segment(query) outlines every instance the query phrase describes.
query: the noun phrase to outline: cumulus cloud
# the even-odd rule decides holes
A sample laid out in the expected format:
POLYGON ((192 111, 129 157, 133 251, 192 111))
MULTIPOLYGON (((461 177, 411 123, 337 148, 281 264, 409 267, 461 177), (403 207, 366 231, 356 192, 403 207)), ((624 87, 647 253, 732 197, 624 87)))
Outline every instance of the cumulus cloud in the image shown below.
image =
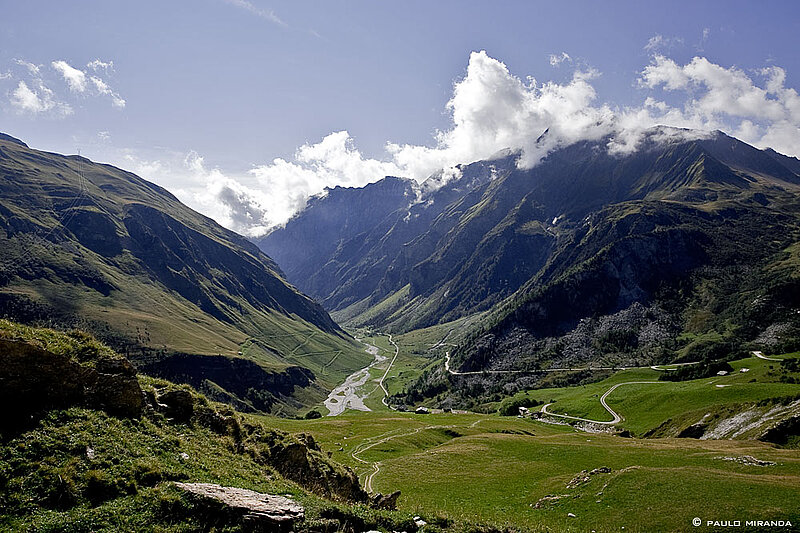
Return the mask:
POLYGON ((85 92, 87 87, 86 74, 82 71, 71 66, 65 60, 58 60, 51 63, 52 67, 61 74, 63 78, 67 83, 71 92, 81 93, 85 92))
POLYGON ((16 88, 8 92, 10 106, 19 112, 46 115, 53 117, 63 117, 74 113, 73 106, 63 101, 64 93, 60 97, 54 90, 62 83, 66 84, 67 91, 77 97, 107 97, 115 108, 124 108, 127 101, 110 87, 108 83, 97 74, 90 75, 89 71, 108 73, 113 67, 113 61, 104 62, 97 59, 87 64, 86 70, 78 69, 62 59, 51 61, 48 68, 20 59, 14 59, 16 74, 1 75, 0 80, 15 77, 20 80, 16 88))
POLYGON ((218 169, 207 169, 203 157, 196 152, 191 151, 184 160, 184 166, 194 178, 196 184, 203 185, 192 193, 194 203, 215 214, 214 218, 223 225, 240 233, 251 235, 256 235, 264 233, 268 226, 268 205, 269 199, 264 192, 252 189, 242 184, 237 180, 226 175, 218 169))
POLYGON ((73 113, 73 109, 67 104, 56 100, 53 91, 39 82, 32 90, 24 81, 19 81, 18 86, 10 93, 10 102, 17 111, 21 113, 30 113, 36 115, 52 111, 54 115, 65 116, 73 113))
MULTIPOLYGON (((759 146, 769 146, 792 155, 799 155, 800 98, 794 89, 785 87, 785 72, 777 66, 756 72, 765 81, 761 86, 743 71, 734 67, 725 68, 699 56, 683 66, 658 53, 642 71, 637 84, 647 95, 640 105, 621 108, 598 102, 593 82, 601 74, 591 69, 577 69, 566 83, 540 82, 533 78, 523 80, 509 72, 505 64, 482 51, 471 53, 465 76, 455 83, 447 108, 453 122, 447 130, 437 132, 428 146, 387 142, 383 159, 365 158, 346 130, 331 133, 317 143, 302 145, 290 161, 280 158, 254 168, 249 175, 257 182, 244 191, 231 186, 233 193, 221 194, 221 188, 214 189, 217 201, 256 207, 242 207, 236 225, 260 218, 260 229, 285 222, 292 214, 303 208, 310 196, 323 193, 327 186, 362 186, 388 175, 411 177, 420 183, 436 173, 435 187, 458 175, 455 166, 487 158, 504 149, 520 151, 519 166, 526 169, 533 166, 554 149, 582 140, 608 139, 608 151, 614 155, 634 151, 648 130, 658 125, 692 129, 687 131, 666 128, 649 132, 649 139, 663 142, 707 136, 709 132, 720 128, 759 146), (683 106, 668 105, 666 95, 683 96, 683 106)), ((651 40, 652 50, 678 41, 658 36, 651 40)), ((555 65, 570 60, 567 53, 550 58, 555 65)), ((227 216, 232 220, 234 209, 227 216)))
MULTIPOLYGON (((786 74, 782 68, 775 66, 762 69, 755 73, 764 80, 761 86, 744 71, 735 67, 726 68, 714 63, 703 57, 696 57, 683 66, 673 60, 657 54, 643 71, 639 83, 641 87, 648 89, 662 89, 669 93, 681 92, 686 95, 682 107, 662 106, 658 114, 649 117, 645 122, 656 122, 705 130, 722 129, 758 147, 770 147, 790 155, 800 155, 800 98, 796 90, 785 86, 786 74)), ((645 117, 648 110, 644 108, 639 111, 645 117)))
POLYGON ((266 220, 270 226, 284 222, 295 212, 303 208, 311 195, 323 192, 326 187, 343 186, 362 186, 388 175, 404 175, 405 171, 392 161, 387 162, 364 158, 354 146, 354 142, 347 131, 340 131, 329 134, 318 143, 302 145, 297 151, 292 162, 279 158, 275 159, 269 164, 257 166, 250 172, 258 181, 260 188, 270 192, 269 208, 266 220))
POLYGON ((612 155, 633 152, 645 136, 654 143, 702 138, 719 128, 759 147, 770 146, 788 155, 800 155, 800 97, 795 89, 786 86, 786 72, 777 66, 746 72, 737 68, 718 65, 700 56, 683 65, 657 53, 639 74, 638 83, 643 99, 640 104, 621 108, 599 101, 593 85, 600 73, 591 69, 577 69, 566 82, 538 81, 533 78, 522 79, 511 73, 505 64, 482 51, 471 53, 465 75, 455 82, 447 108, 452 120, 448 128, 435 134, 428 146, 386 142, 383 158, 366 157, 346 130, 330 133, 318 142, 301 145, 291 158, 277 158, 234 177, 205 164, 201 155, 191 153, 178 164, 138 162, 133 169, 169 188, 186 203, 238 232, 256 235, 284 222, 305 206, 309 198, 335 186, 361 186, 389 175, 413 178, 420 183, 433 176, 420 190, 435 188, 459 176, 458 165, 488 158, 507 148, 519 153, 518 166, 526 169, 537 164, 553 150, 583 140, 603 140, 612 155))
MULTIPOLYGON (((266 191, 244 184, 256 180, 249 174, 232 176, 215 167, 209 168, 203 156, 193 150, 186 153, 170 152, 161 154, 159 159, 150 159, 135 150, 124 150, 119 165, 170 190, 182 202, 212 218, 225 227, 246 235, 261 235, 272 225, 270 215, 273 198, 266 191)), ((101 137, 106 132, 99 132, 101 137)))

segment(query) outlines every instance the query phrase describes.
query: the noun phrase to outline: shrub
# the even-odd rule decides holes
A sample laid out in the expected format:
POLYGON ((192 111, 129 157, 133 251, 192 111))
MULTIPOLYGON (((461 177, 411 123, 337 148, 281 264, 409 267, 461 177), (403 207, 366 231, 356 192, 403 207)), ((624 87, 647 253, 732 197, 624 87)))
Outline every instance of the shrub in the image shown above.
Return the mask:
POLYGON ((498 410, 499 414, 503 416, 514 416, 519 414, 519 407, 534 407, 540 405, 543 403, 526 395, 526 396, 507 398, 501 404, 498 410))

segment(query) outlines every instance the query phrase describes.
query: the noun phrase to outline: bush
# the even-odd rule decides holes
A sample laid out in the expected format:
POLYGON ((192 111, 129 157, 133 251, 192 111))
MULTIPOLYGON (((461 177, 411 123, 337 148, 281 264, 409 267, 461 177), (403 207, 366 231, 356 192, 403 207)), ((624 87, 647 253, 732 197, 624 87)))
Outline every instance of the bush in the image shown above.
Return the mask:
POLYGON ((498 410, 499 414, 503 416, 515 416, 519 414, 519 407, 528 407, 528 408, 541 405, 544 403, 526 395, 526 396, 507 398, 501 404, 498 410))
POLYGON ((305 414, 304 419, 309 420, 314 419, 318 419, 322 417, 322 415, 319 411, 315 410, 311 410, 305 414))

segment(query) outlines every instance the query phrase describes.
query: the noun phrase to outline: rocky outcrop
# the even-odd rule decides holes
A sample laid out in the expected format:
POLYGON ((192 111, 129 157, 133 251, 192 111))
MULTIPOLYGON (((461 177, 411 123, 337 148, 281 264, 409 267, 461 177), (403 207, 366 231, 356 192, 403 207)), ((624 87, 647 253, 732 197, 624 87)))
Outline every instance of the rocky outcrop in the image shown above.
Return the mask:
POLYGON ((329 499, 351 502, 368 502, 369 495, 363 490, 357 476, 350 468, 333 462, 320 448, 311 435, 305 434, 289 435, 275 431, 269 431, 253 426, 245 425, 246 440, 245 445, 253 450, 256 459, 262 461, 276 469, 282 476, 295 482, 312 492, 329 499))
POLYGON ((94 366, 80 363, 66 355, 53 353, 23 341, 0 339, 0 405, 4 405, 0 419, 0 429, 7 429, 29 422, 48 410, 79 405, 106 410, 110 414, 134 418, 141 414, 143 405, 142 392, 137 381, 135 369, 126 359, 103 357, 96 361, 94 366))
POLYGON ((395 492, 385 495, 378 493, 371 498, 370 504, 374 509, 396 510, 397 506, 397 501, 401 493, 400 491, 395 491, 395 492))
POLYGON ((176 486, 187 493, 198 502, 204 525, 207 529, 231 527, 241 531, 256 533, 263 532, 291 531, 293 524, 304 519, 304 508, 293 500, 280 496, 261 493, 237 487, 224 487, 216 484, 204 483, 175 483, 176 486))
POLYGON ((800 399, 790 397, 774 399, 768 402, 732 404, 714 409, 694 411, 665 421, 657 427, 642 435, 647 438, 658 438, 667 437, 690 438, 705 440, 730 439, 755 439, 783 446, 800 434, 800 399))
POLYGON ((165 416, 179 422, 186 422, 190 420, 194 413, 194 400, 190 392, 182 389, 175 389, 164 392, 156 397, 157 406, 162 410, 165 416))

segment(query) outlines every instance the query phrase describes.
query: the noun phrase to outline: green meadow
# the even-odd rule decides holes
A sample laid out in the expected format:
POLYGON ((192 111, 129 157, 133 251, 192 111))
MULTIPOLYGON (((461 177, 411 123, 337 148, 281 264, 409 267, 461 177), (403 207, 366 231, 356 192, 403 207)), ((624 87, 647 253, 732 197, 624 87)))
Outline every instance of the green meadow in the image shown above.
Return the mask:
MULTIPOLYGON (((401 490, 400 509, 429 517, 488 524, 520 531, 693 531, 692 520, 788 520, 800 526, 800 454, 795 446, 782 447, 754 440, 703 440, 680 438, 628 438, 612 434, 584 432, 570 425, 497 415, 444 413, 422 415, 390 411, 379 402, 382 394, 376 383, 386 369, 384 364, 367 384, 369 412, 348 412, 339 416, 306 421, 265 417, 265 423, 292 432, 310 433, 335 460, 351 466, 376 493, 401 490), (747 456, 776 464, 760 466, 733 461, 747 456), (577 483, 572 482, 582 471, 602 470, 577 483)), ((732 362, 734 373, 689 381, 622 385, 605 400, 624 419, 616 426, 638 437, 672 418, 699 411, 724 411, 742 404, 786 403, 800 396, 800 384, 787 382, 800 375, 785 371, 780 363, 752 357, 732 362)), ((663 370, 629 368, 586 386, 533 390, 517 393, 549 404, 552 412, 604 421, 612 418, 598 400, 613 385, 635 381, 657 381, 663 370)), ((394 389, 388 377, 440 364, 441 360, 423 349, 445 336, 430 335, 416 339, 399 336, 400 356, 386 378, 390 393, 394 389)), ((395 353, 386 336, 373 336, 363 339, 379 347, 385 356, 395 353)))

